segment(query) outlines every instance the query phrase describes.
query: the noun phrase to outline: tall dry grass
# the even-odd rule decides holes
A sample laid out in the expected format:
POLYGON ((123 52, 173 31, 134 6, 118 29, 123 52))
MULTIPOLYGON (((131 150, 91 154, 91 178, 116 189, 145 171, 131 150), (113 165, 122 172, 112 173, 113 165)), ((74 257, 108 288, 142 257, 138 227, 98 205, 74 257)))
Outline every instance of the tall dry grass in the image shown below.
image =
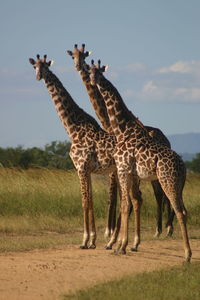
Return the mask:
MULTIPOLYGON (((77 228, 82 226, 82 209, 79 182, 77 175, 75 171, 67 171, 55 170, 37 169, 21 170, 0 168, 0 231, 5 232, 35 230, 36 228, 64 232, 71 227, 77 226, 77 228), (72 222, 73 218, 76 221, 72 222)), ((188 223, 192 225, 200 226, 200 175, 190 174, 189 173, 184 190, 184 200, 188 213, 188 223)), ((95 216, 97 220, 102 220, 101 224, 105 224, 105 220, 107 213, 108 187, 108 177, 103 175, 96 175, 92 177, 93 187, 93 193, 95 216)), ((155 224, 156 204, 150 183, 142 182, 141 186, 144 202, 142 209, 142 222, 143 226, 148 226, 155 224)))

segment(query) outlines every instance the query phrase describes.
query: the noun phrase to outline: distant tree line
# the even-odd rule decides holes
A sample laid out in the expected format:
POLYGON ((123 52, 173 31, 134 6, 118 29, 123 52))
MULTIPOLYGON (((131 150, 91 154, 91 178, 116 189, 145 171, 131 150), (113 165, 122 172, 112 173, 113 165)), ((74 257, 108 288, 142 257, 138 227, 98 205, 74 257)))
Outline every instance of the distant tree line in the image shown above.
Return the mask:
POLYGON ((36 147, 25 149, 21 146, 14 148, 9 147, 7 148, 0 148, 0 166, 5 167, 18 167, 26 169, 30 168, 39 167, 62 169, 64 170, 71 169, 74 167, 72 162, 69 156, 69 154, 71 143, 67 141, 62 142, 54 141, 49 144, 45 145, 44 149, 36 147))
MULTIPOLYGON (((30 168, 39 167, 62 169, 65 170, 74 168, 73 164, 70 158, 69 154, 71 143, 68 141, 61 142, 59 141, 54 141, 49 144, 46 144, 43 149, 36 147, 25 149, 21 146, 14 148, 9 147, 7 148, 0 148, 0 166, 7 167, 18 167, 26 169, 30 168)), ((200 173, 200 153, 198 153, 195 158, 191 161, 186 161, 186 167, 191 171, 195 172, 200 173)))

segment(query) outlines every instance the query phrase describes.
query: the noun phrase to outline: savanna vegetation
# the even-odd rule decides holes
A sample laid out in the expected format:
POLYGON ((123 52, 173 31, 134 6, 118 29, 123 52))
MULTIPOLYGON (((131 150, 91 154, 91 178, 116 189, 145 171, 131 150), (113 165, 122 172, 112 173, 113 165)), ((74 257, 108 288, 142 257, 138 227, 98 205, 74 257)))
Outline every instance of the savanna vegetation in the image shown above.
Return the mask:
MULTIPOLYGON (((79 181, 75 170, 66 171, 62 170, 36 169, 30 169, 0 168, 0 247, 0 251, 31 249, 32 247, 46 247, 54 243, 54 237, 59 237, 60 241, 55 241, 55 243, 67 243, 71 242, 65 237, 69 234, 77 243, 81 243, 82 235, 82 210, 79 181), (29 240, 29 237, 35 235, 32 240, 30 237, 31 245, 27 246, 25 240, 20 246, 18 238, 19 234, 22 238, 29 240), (48 233, 46 245, 44 236, 48 233), (34 246, 33 240, 39 239, 34 246), (40 234, 42 237, 42 244, 40 244, 40 234), (8 245, 10 241, 13 245, 8 245), (52 237, 52 241, 48 240, 52 237)), ((95 215, 97 224, 98 238, 98 242, 104 241, 103 234, 106 221, 107 211, 108 187, 108 177, 103 175, 94 175, 92 178, 95 215)), ((188 174, 187 181, 184 190, 184 201, 189 213, 188 218, 188 225, 197 229, 200 225, 200 187, 199 183, 200 179, 200 174, 188 174)), ((151 232, 150 236, 152 237, 155 227, 155 218, 156 206, 152 189, 150 184, 146 182, 142 182, 141 189, 143 193, 144 203, 142 209, 142 230, 145 232, 151 232)))

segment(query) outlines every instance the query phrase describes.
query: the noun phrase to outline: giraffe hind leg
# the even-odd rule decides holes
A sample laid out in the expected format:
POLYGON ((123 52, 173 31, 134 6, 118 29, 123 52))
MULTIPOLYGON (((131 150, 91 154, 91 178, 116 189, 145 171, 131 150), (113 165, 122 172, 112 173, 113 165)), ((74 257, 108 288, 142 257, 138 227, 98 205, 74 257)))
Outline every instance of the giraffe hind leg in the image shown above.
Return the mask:
POLYGON ((183 203, 182 194, 182 190, 177 190, 178 183, 172 185, 169 180, 168 185, 163 184, 163 189, 165 193, 168 198, 176 216, 179 223, 183 239, 184 245, 185 256, 185 260, 186 262, 190 262, 192 254, 192 252, 190 246, 186 222, 186 210, 183 203), (169 187, 171 184, 171 190, 170 187, 169 187))
POLYGON ((164 193, 158 180, 153 180, 155 181, 151 181, 151 183, 154 193, 157 205, 156 225, 156 231, 154 237, 159 237, 162 232, 162 223, 163 201, 163 195, 164 193))

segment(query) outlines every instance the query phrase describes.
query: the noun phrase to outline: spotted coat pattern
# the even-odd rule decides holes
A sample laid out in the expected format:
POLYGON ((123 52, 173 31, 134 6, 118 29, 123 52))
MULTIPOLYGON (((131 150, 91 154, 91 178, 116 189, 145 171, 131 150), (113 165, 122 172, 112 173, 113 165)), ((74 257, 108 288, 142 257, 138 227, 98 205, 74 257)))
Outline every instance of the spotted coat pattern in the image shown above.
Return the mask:
MULTIPOLYGON (((185 217, 186 211, 183 203, 182 192, 185 182, 186 173, 185 166, 180 156, 166 146, 156 141, 153 137, 149 136, 148 132, 144 125, 137 119, 131 111, 129 111, 119 93, 109 80, 106 79, 103 74, 105 67, 100 67, 100 60, 96 66, 93 61, 90 70, 90 79, 92 85, 97 85, 106 105, 108 114, 113 131, 117 141, 116 143, 114 157, 117 168, 118 176, 122 195, 121 204, 121 225, 120 234, 117 251, 119 253, 125 253, 128 242, 128 216, 129 194, 135 190, 134 180, 143 179, 151 180, 157 178, 163 190, 167 196, 175 212, 180 225, 184 242, 185 256, 186 261, 190 261, 192 253, 189 242, 185 217)), ((132 201, 135 202, 135 195, 132 195, 132 201)))

